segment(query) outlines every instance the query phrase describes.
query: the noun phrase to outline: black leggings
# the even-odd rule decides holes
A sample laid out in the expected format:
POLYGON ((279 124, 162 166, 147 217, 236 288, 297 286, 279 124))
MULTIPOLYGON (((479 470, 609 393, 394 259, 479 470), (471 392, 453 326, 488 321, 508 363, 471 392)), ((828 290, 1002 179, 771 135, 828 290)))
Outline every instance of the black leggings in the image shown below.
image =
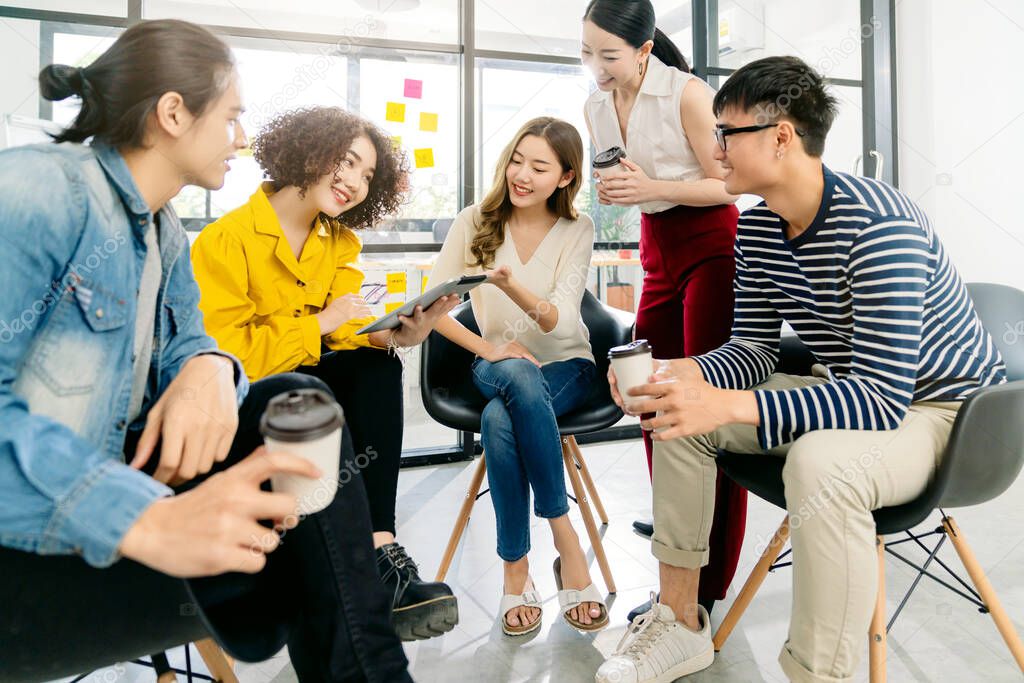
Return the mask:
POLYGON ((351 434, 369 505, 373 531, 396 533, 395 511, 404 426, 402 365, 400 360, 384 349, 360 348, 355 350, 329 352, 322 355, 319 365, 299 367, 298 372, 314 376, 326 383, 343 409, 346 423, 351 434))

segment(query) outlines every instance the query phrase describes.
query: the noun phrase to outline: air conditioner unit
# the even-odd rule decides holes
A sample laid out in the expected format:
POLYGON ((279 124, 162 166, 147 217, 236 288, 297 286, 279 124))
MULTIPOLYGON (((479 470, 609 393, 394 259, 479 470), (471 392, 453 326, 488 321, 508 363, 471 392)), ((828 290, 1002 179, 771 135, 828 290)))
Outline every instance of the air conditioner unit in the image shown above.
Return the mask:
POLYGON ((719 13, 718 51, 719 57, 727 55, 764 48, 764 34, 765 30, 763 5, 752 2, 752 6, 734 7, 723 10, 719 13))

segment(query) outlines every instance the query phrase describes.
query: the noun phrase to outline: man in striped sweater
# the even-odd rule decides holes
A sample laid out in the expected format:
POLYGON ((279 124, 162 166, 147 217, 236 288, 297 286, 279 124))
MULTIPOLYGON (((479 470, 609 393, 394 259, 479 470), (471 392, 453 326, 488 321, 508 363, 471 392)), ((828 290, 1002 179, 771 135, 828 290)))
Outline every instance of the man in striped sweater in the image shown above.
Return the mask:
POLYGON ((741 215, 736 243, 735 313, 731 340, 706 355, 661 363, 653 383, 630 391, 652 399, 631 405, 635 414, 658 413, 641 425, 654 431, 654 554, 660 562, 661 594, 651 610, 635 619, 615 654, 598 670, 598 682, 668 681, 710 666, 714 655, 707 614, 697 604, 699 568, 706 563, 715 492, 716 449, 785 459, 784 478, 793 552, 793 607, 789 635, 779 659, 791 681, 835 683, 853 680, 878 591, 873 509, 905 503, 920 495, 933 476, 961 402, 975 390, 1005 381, 1005 368, 993 341, 981 324, 964 285, 919 206, 886 183, 831 171, 821 161, 825 138, 837 111, 819 74, 795 57, 771 57, 743 66, 716 95, 718 158, 726 169, 726 191, 759 195, 765 201, 741 215), (784 320, 819 360, 813 377, 774 374, 784 320))

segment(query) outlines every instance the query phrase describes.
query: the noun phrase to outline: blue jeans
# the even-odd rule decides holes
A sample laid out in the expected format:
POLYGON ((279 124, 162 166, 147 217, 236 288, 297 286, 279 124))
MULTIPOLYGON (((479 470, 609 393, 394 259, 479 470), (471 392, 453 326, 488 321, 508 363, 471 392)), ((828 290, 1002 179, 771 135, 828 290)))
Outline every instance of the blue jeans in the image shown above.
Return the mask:
POLYGON ((507 359, 494 363, 478 358, 473 365, 473 382, 488 401, 482 415, 482 444, 485 452, 488 479, 497 522, 497 553, 503 560, 511 562, 524 557, 530 549, 529 526, 530 487, 533 489, 535 515, 545 518, 555 518, 568 513, 561 445, 556 418, 578 407, 588 395, 596 370, 593 362, 579 358, 547 364, 541 368, 524 359, 507 359))

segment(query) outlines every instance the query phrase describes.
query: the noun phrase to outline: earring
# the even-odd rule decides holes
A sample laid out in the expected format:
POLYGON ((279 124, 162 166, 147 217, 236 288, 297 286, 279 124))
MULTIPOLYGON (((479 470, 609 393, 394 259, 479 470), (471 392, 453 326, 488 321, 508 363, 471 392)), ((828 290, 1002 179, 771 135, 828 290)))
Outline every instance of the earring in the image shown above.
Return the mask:
POLYGON ((777 159, 781 160, 783 158, 784 154, 783 150, 779 149, 776 154, 777 158, 777 159))

